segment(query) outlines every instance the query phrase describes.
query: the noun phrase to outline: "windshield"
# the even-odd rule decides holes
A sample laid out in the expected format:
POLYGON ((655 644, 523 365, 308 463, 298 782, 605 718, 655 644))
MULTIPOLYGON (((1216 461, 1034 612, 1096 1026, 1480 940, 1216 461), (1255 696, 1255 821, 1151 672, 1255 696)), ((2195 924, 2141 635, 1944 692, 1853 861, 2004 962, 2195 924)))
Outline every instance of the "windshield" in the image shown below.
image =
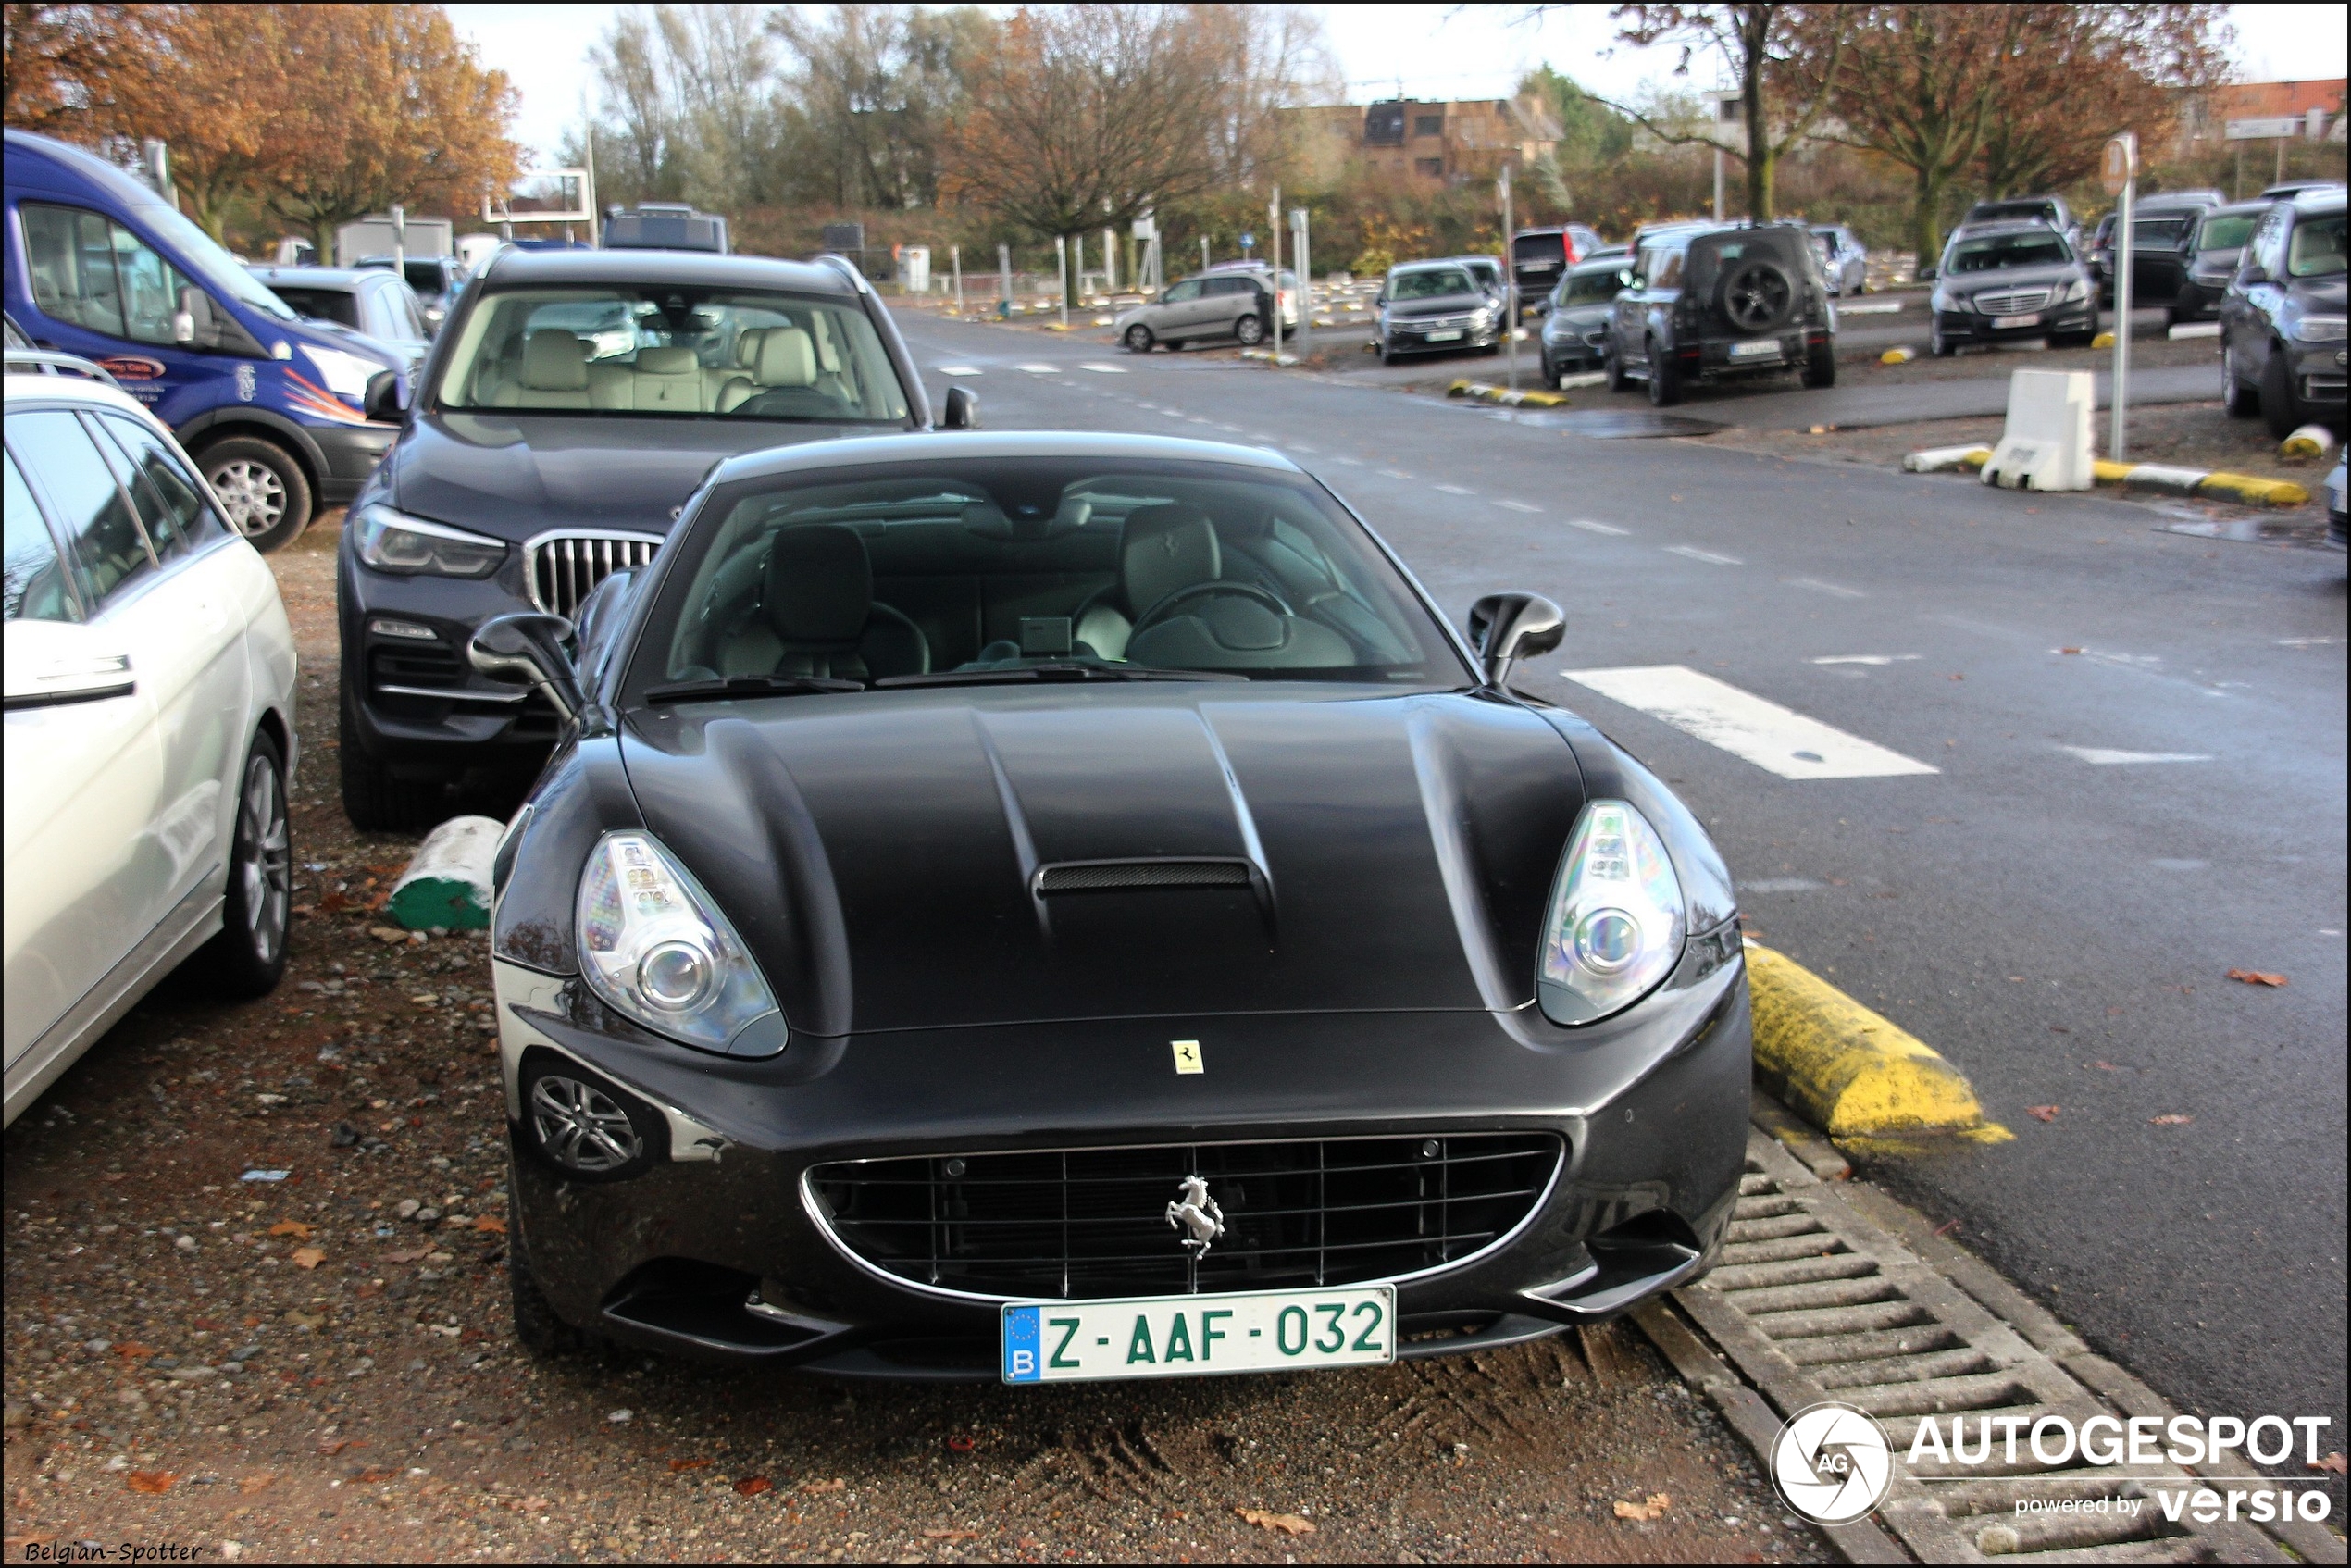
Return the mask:
POLYGON ((2292 232, 2286 270, 2289 276, 2296 279, 2338 275, 2345 272, 2345 214, 2338 212, 2332 215, 2308 218, 2296 223, 2292 232))
POLYGON ((783 477, 700 513, 681 537, 630 671, 632 694, 680 682, 772 678, 867 681, 940 676, 954 680, 1166 678, 1185 671, 1217 677, 1459 685, 1464 674, 1437 627, 1357 523, 1310 479, 1214 463, 1113 462, 1091 458, 945 460, 783 477))
POLYGON ((1389 297, 1399 300, 1431 299, 1479 292, 1467 272, 1458 268, 1397 273, 1389 285, 1389 297))
POLYGON ((2063 238, 2050 231, 1995 235, 1963 240, 1955 245, 1946 272, 1958 273, 1981 272, 2014 268, 2062 264, 2072 257, 2063 238))
POLYGON ((2133 226, 2133 243, 2172 247, 2187 234, 2195 220, 2191 216, 2135 220, 2133 226))
POLYGON ((199 227, 173 208, 158 204, 141 203, 131 209, 137 219, 154 230, 158 238, 178 254, 175 258, 216 292, 279 320, 293 320, 296 314, 199 227))
POLYGON ((2240 215, 2210 217, 2203 222, 2196 242, 2197 251, 2238 249, 2245 245, 2262 215, 2257 212, 2240 215))
POLYGON ((2057 211, 2052 204, 2034 202, 2031 203, 1980 203, 1971 211, 1970 218, 1975 221, 1996 221, 2014 219, 2032 219, 2057 222, 2057 211))
POLYGON ((651 414, 854 423, 900 423, 908 417, 906 399, 873 325, 852 303, 832 303, 762 292, 658 286, 604 285, 586 288, 507 290, 491 292, 466 316, 461 338, 442 362, 437 394, 442 408, 632 416, 651 414))
POLYGON ((1619 270, 1613 269, 1573 276, 1563 285, 1565 298, 1561 303, 1568 306, 1606 303, 1613 300, 1624 286, 1623 275, 1619 270))

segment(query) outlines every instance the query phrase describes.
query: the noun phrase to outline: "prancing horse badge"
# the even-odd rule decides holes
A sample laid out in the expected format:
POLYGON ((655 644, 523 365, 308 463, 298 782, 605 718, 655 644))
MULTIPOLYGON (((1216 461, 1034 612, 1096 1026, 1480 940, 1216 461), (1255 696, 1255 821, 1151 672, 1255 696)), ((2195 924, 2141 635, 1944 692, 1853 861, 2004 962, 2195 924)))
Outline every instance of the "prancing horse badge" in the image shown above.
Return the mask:
POLYGON ((1200 1044, 1198 1040, 1179 1040, 1171 1041, 1176 1073, 1180 1075, 1196 1075, 1204 1073, 1200 1044))

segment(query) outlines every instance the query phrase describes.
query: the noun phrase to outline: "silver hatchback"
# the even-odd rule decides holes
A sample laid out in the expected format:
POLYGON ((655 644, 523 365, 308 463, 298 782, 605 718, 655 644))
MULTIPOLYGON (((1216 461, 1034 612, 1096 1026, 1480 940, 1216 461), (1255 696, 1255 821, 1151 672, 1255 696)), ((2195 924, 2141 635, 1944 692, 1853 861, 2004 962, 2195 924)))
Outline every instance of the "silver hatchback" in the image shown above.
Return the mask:
POLYGON ((1266 291, 1255 275, 1242 270, 1194 276, 1171 284, 1156 301, 1135 306, 1120 315, 1113 325, 1121 342, 1131 353, 1148 353, 1158 342, 1176 350, 1186 342, 1211 338, 1233 338, 1247 347, 1255 345, 1266 336, 1269 302, 1266 291))

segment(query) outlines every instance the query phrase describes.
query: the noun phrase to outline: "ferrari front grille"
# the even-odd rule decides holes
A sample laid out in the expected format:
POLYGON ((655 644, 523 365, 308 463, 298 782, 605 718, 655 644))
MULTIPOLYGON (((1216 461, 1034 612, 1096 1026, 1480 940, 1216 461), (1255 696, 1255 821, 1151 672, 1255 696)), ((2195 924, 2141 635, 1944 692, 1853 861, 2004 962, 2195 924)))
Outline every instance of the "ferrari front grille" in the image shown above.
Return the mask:
POLYGON ((842 1162, 812 1167, 806 1179, 812 1207, 840 1246, 876 1270, 916 1285, 989 1298, 1088 1298, 1334 1286, 1391 1279, 1455 1265, 1501 1243, 1534 1214, 1559 1172, 1564 1144, 1550 1132, 1510 1132, 981 1153, 842 1162), (1201 1251, 1184 1244, 1189 1232, 1169 1218, 1194 1176, 1221 1213, 1223 1231, 1201 1251))

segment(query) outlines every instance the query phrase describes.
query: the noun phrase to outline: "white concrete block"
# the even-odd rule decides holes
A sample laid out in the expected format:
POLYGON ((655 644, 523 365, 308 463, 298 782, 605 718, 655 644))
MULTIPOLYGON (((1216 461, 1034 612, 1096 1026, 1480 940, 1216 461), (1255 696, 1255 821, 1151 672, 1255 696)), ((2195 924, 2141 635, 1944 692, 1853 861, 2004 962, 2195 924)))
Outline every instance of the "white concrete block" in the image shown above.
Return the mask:
POLYGON ((2090 432, 2095 404, 2093 376, 2087 371, 2019 371, 2013 373, 2003 436, 1983 471, 1984 482, 2038 491, 2089 490, 2095 482, 2090 432))

